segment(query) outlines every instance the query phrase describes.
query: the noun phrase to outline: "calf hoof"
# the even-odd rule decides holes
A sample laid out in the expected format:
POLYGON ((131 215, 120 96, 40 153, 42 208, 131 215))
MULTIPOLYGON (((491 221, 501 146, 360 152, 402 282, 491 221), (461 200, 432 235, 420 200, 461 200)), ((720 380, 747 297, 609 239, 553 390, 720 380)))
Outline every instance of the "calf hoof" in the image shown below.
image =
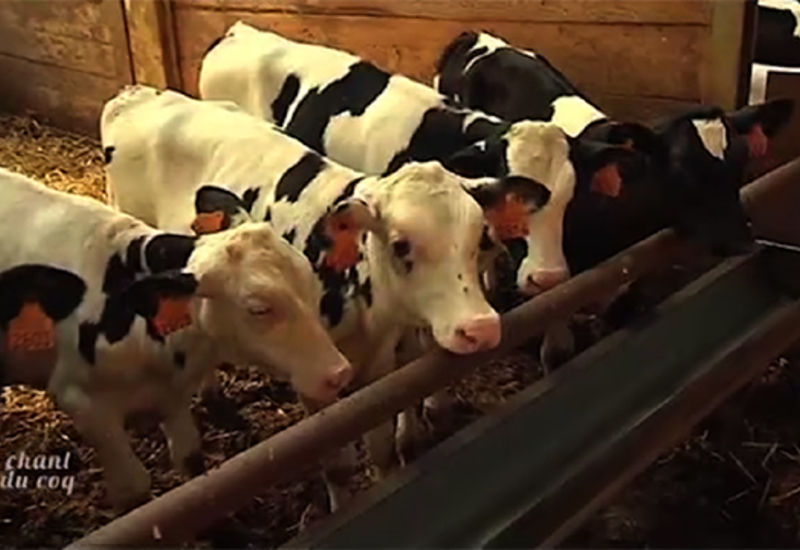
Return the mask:
POLYGON ((206 471, 205 462, 202 454, 199 450, 190 454, 183 462, 183 469, 186 474, 191 477, 195 477, 205 473, 206 471))
POLYGON ((455 422, 454 420, 459 403, 457 398, 447 393, 442 393, 425 399, 423 405, 423 417, 429 424, 427 425, 441 426, 446 428, 455 422))
POLYGON ((425 437, 429 434, 425 433, 412 437, 407 437, 397 440, 399 461, 401 467, 404 467, 413 462, 427 450, 429 437, 425 437))

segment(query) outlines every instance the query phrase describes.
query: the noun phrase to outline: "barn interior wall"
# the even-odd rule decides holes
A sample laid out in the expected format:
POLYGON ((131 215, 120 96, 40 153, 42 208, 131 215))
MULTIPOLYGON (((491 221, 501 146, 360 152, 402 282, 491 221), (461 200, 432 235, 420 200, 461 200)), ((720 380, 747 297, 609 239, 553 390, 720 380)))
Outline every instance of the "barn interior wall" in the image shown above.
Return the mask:
POLYGON ((196 95, 199 63, 208 45, 238 19, 294 38, 352 51, 391 71, 430 83, 436 59, 444 46, 463 29, 483 29, 498 34, 518 46, 536 50, 546 57, 614 117, 647 119, 705 100, 732 106, 727 81, 735 83, 740 59, 738 11, 745 1, 717 2, 710 0, 372 0, 106 0, 4 0, 0 15, 0 68, 5 76, 0 83, 0 110, 29 113, 60 126, 96 135, 101 105, 123 85, 135 80, 158 86, 171 86, 196 95))
POLYGON ((133 81, 128 54, 121 0, 91 0, 51 1, 3 0, 0 9, 0 99, 0 109, 7 112, 31 114, 44 121, 82 133, 97 134, 97 122, 103 103, 115 93, 121 85, 133 81))

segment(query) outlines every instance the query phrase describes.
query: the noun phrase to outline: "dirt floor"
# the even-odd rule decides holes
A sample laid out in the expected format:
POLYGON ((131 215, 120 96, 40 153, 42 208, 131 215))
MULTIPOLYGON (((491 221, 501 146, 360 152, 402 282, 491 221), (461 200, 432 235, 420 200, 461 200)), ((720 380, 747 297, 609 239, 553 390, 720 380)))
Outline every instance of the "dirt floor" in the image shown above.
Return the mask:
MULTIPOLYGON (((595 515, 566 546, 671 547, 696 546, 797 546, 800 542, 800 450, 797 445, 800 427, 795 420, 800 404, 800 381, 789 356, 776 362, 765 376, 751 387, 744 421, 733 424, 740 431, 723 430, 724 411, 707 420, 689 440, 669 452, 620 495, 615 503, 595 515)), ((102 475, 91 449, 82 444, 69 419, 42 393, 18 387, 5 389, 0 402, 0 464, 16 454, 70 456, 69 469, 57 473, 72 480, 55 489, 0 488, 0 547, 60 547, 109 521, 112 516, 105 502, 102 475)), ((269 381, 251 368, 233 367, 219 372, 224 400, 196 403, 193 412, 203 435, 203 449, 208 466, 214 466, 301 419, 303 414, 289 386, 269 381)), ((28 174, 57 189, 104 199, 102 155, 96 143, 42 127, 29 119, 0 117, 0 165, 28 174)), ((203 547, 275 547, 296 535, 299 519, 307 503, 325 497, 322 483, 313 475, 297 482, 270 488, 245 509, 228 518, 198 541, 203 547)), ((461 403, 458 426, 494 409, 508 397, 539 378, 540 372, 534 357, 524 351, 481 368, 451 390, 461 403)), ((131 425, 135 451, 152 473, 154 497, 184 481, 171 470, 164 437, 154 425, 131 425)), ((686 273, 677 268, 671 279, 679 285, 687 280, 686 273)), ((439 441, 449 433, 439 431, 439 441)))

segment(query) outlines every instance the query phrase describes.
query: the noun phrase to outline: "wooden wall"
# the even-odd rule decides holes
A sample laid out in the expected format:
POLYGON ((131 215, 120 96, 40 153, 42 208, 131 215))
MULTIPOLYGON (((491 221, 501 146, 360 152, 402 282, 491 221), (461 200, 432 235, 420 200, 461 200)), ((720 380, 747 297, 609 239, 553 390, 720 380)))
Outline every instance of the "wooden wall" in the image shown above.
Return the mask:
POLYGON ((694 102, 709 101, 731 108, 740 99, 737 95, 745 13, 746 0, 292 0, 171 0, 180 86, 194 95, 200 61, 208 45, 237 19, 295 38, 349 50, 383 67, 429 83, 433 74, 435 61, 444 45, 464 29, 485 29, 503 37, 516 45, 540 51, 613 115, 643 117, 668 112, 694 102))
POLYGON ((116 93, 121 85, 133 82, 127 43, 122 0, 78 0, 62 1, 2 0, 0 9, 0 110, 21 113, 28 113, 53 124, 84 133, 97 134, 99 117, 104 102, 116 93))
POLYGON ((702 101, 729 107, 746 98, 748 78, 742 76, 741 68, 748 65, 749 48, 743 32, 748 14, 755 11, 755 0, 0 0, 0 110, 31 113, 60 126, 96 135, 102 104, 123 85, 135 81, 195 93, 200 60, 210 43, 238 19, 294 38, 349 50, 385 68, 430 83, 435 61, 444 46, 463 29, 487 29, 522 47, 539 50, 614 116, 644 119, 702 101))

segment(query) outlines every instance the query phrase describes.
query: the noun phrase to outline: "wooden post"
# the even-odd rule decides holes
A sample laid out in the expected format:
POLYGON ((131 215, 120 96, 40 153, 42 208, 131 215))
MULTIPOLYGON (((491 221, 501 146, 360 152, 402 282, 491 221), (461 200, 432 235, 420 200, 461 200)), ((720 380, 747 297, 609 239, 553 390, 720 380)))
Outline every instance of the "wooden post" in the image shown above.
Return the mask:
POLYGON ((743 42, 746 38, 745 33, 747 0, 712 1, 713 8, 712 25, 710 31, 708 54, 702 71, 704 80, 702 84, 703 94, 703 102, 718 105, 726 110, 735 109, 740 98, 740 73, 743 60, 743 42))
POLYGON ((163 88, 183 89, 175 41, 175 30, 172 15, 172 8, 170 0, 124 0, 130 50, 135 82, 163 88))

